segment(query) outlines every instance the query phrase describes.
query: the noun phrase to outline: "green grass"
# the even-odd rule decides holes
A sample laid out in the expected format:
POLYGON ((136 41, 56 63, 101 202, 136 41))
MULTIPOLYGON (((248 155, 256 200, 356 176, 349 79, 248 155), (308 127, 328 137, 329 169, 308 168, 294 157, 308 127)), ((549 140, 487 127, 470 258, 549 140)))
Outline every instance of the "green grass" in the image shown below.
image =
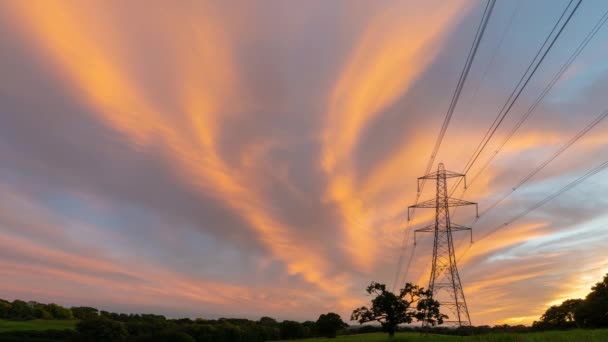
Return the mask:
POLYGON ((28 331, 57 330, 74 329, 78 321, 76 320, 40 320, 18 321, 14 321, 0 320, 0 333, 6 332, 17 331, 28 331))
POLYGON ((344 336, 340 336, 333 340, 319 338, 313 339, 297 340, 304 342, 390 342, 443 341, 455 341, 472 342, 476 341, 485 342, 542 342, 546 341, 565 342, 573 341, 582 342, 599 342, 608 341, 608 329, 600 330, 585 330, 555 331, 532 333, 521 333, 503 334, 495 333, 476 336, 458 337, 460 336, 430 335, 425 336, 417 333, 397 333, 394 339, 389 339, 387 335, 379 333, 367 334, 344 336))

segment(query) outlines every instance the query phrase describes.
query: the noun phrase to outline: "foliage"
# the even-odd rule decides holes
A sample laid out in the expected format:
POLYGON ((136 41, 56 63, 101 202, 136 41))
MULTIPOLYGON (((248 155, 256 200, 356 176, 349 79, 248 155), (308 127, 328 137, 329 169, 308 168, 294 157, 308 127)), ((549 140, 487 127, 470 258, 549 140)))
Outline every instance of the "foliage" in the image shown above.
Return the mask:
POLYGON ((49 304, 44 304, 32 301, 28 302, 21 300, 15 300, 12 302, 0 299, 0 319, 19 320, 27 320, 38 319, 49 320, 53 319, 62 320, 69 320, 74 318, 70 309, 61 306, 53 303, 49 304))
POLYGON ((294 321, 285 320, 279 324, 281 338, 286 339, 297 339, 304 338, 309 336, 309 332, 301 323, 294 321))
POLYGON ((592 290, 580 304, 575 313, 576 321, 581 325, 585 327, 590 327, 594 328, 599 327, 608 327, 608 274, 606 274, 602 281, 593 286, 591 290, 592 290))
POLYGON ((9 311, 9 315, 7 318, 18 320, 27 320, 35 318, 35 311, 32 305, 29 304, 24 301, 20 300, 14 300, 11 304, 9 311))
POLYGON ((43 306, 45 311, 49 312, 52 318, 57 319, 64 320, 73 319, 73 315, 71 310, 69 309, 53 303, 51 303, 43 306))
POLYGON ((380 323, 384 331, 388 332, 389 336, 393 336, 399 324, 410 323, 415 319, 418 321, 425 321, 431 325, 442 324, 444 319, 448 317, 440 313, 439 308, 439 303, 432 299, 432 291, 408 283, 396 294, 386 289, 386 285, 375 282, 372 282, 366 289, 367 293, 373 296, 371 309, 364 306, 354 310, 351 316, 351 320, 356 320, 361 324, 376 321, 380 323))
POLYGON ((591 328, 608 327, 608 273, 602 281, 593 286, 590 293, 583 299, 570 299, 565 301, 559 305, 548 308, 545 313, 541 316, 540 320, 533 323, 533 328, 538 330, 557 329, 565 329, 578 327, 591 328))
POLYGON ((348 327, 348 324, 345 323, 338 314, 332 312, 320 315, 316 323, 319 333, 323 336, 330 338, 335 338, 339 330, 348 327))
POLYGON ((111 320, 104 317, 95 318, 87 320, 83 320, 78 323, 76 329, 80 335, 80 339, 83 341, 92 342, 102 342, 123 341, 128 337, 128 333, 125 327, 124 323, 111 320))
POLYGON ((558 305, 552 306, 541 316, 540 321, 536 321, 533 323, 533 327, 540 329, 556 328, 561 329, 571 328, 576 327, 575 312, 579 307, 583 301, 580 299, 569 299, 558 305))
POLYGON ((99 313, 99 310, 95 308, 91 307, 72 307, 71 310, 74 317, 74 318, 82 320, 88 319, 92 319, 98 317, 99 313))
POLYGON ((259 324, 266 326, 275 326, 279 323, 276 320, 270 317, 264 316, 265 317, 261 317, 259 321, 258 320, 259 324))
POLYGON ((9 318, 11 309, 11 303, 5 300, 1 299, 0 300, 0 319, 5 319, 9 318))

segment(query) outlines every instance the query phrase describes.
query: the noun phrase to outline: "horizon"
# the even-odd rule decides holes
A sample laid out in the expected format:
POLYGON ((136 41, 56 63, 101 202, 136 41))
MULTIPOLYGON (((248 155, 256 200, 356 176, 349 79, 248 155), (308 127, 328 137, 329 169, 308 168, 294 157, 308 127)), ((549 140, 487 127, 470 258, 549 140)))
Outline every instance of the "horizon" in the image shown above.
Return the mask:
MULTIPOLYGON (((487 1, 230 1, 185 1, 176 3, 156 1, 29 2, 14 0, 0 3, 0 76, 0 157, 0 253, 0 298, 93 307, 112 312, 161 314, 170 317, 314 320, 322 313, 337 312, 348 322, 352 310, 370 301, 364 289, 373 280, 391 287, 408 282, 428 288, 433 240, 421 233, 414 248, 412 231, 432 223, 433 211, 419 210, 408 224, 407 209, 417 201, 417 178, 424 175, 487 1)), ((608 271, 604 247, 608 241, 608 171, 599 172, 543 204, 549 196, 608 161, 608 120, 602 120, 608 104, 604 94, 608 89, 608 28, 603 25, 535 107, 535 101, 608 10, 605 0, 583 0, 467 176, 470 185, 453 196, 479 204, 479 220, 470 208, 450 212, 454 222, 473 227, 473 244, 466 232, 454 232, 458 268, 473 325, 531 324, 550 306, 571 298, 583 298, 608 271)), ((432 168, 443 162, 447 170, 461 173, 569 1, 497 1, 432 168)), ((420 201, 435 197, 433 185, 422 190, 420 201)))

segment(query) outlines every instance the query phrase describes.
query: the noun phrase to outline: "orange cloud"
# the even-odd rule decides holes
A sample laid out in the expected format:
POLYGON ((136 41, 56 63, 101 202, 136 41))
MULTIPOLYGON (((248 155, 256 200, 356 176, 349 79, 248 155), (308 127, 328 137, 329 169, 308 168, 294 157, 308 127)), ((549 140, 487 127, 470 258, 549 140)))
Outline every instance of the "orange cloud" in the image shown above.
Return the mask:
POLYGON ((132 63, 128 62, 128 41, 111 30, 101 30, 102 26, 108 27, 112 20, 106 10, 92 9, 87 5, 78 3, 42 2, 33 3, 13 2, 7 7, 19 18, 23 26, 54 61, 69 80, 70 84, 107 124, 131 139, 133 143, 141 147, 147 147, 160 141, 175 161, 176 170, 196 186, 215 196, 245 219, 258 234, 261 241, 268 246, 274 256, 286 262, 289 274, 301 274, 305 280, 348 302, 345 292, 349 282, 327 282, 327 263, 322 256, 294 241, 289 233, 289 229, 271 215, 258 195, 246 169, 239 169, 227 164, 218 151, 217 141, 224 114, 246 104, 236 104, 230 99, 239 98, 244 99, 234 71, 236 67, 229 44, 230 40, 210 17, 203 20, 189 13, 187 9, 175 9, 162 13, 172 37, 176 37, 175 54, 176 65, 169 65, 175 68, 176 107, 182 110, 177 113, 165 113, 161 104, 147 96, 132 71, 132 63))
POLYGON ((355 173, 352 167, 352 152, 365 126, 386 108, 403 96, 430 64, 438 52, 445 34, 457 21, 465 10, 464 2, 445 2, 428 11, 417 7, 417 15, 404 18, 402 13, 408 13, 407 9, 390 6, 372 18, 338 79, 329 99, 326 124, 322 133, 323 146, 321 164, 329 179, 327 199, 338 206, 345 221, 346 240, 344 247, 357 262, 358 266, 367 269, 371 266, 376 251, 371 238, 374 234, 374 212, 365 206, 363 195, 357 191, 359 184, 355 184, 355 173), (428 13, 420 16, 420 11, 428 13), (426 24, 433 21, 431 26, 426 24))

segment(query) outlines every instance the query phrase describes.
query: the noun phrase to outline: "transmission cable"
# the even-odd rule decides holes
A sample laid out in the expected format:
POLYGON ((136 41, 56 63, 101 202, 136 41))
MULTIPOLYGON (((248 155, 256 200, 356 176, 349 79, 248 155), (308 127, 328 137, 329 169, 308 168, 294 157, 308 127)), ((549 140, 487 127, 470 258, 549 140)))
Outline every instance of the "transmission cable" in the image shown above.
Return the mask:
POLYGON ((459 99, 469 72, 482 38, 484 34, 496 0, 489 0, 486 5, 482 19, 478 27, 473 44, 470 49, 463 69, 461 73, 449 107, 429 160, 426 169, 425 174, 429 174, 433 165, 439 149, 441 145, 459 99))
POLYGON ((513 217, 502 224, 495 227, 487 234, 478 240, 482 240, 493 234, 500 229, 505 227, 520 219, 524 217, 533 211, 537 209, 583 182, 589 178, 593 176, 607 168, 608 168, 608 161, 605 162, 583 175, 571 182, 552 194, 548 196, 531 207, 525 210, 519 214, 513 217))
MULTIPOLYGON (((553 78, 549 84, 544 89, 528 110, 511 130, 499 147, 490 158, 475 175, 472 179, 467 182, 467 188, 463 190, 461 197, 472 185, 479 176, 489 165, 493 159, 503 148, 525 121, 533 114, 535 109, 568 69, 575 60, 604 25, 608 20, 608 9, 590 31, 553 78)), ((526 177, 512 189, 512 191, 496 201, 481 214, 480 217, 484 215, 499 204, 517 189, 523 185, 529 178, 531 178, 583 135, 598 123, 605 118, 605 114, 600 114, 597 119, 581 131, 564 146, 553 156, 546 161, 526 177)), ((477 217, 473 222, 477 221, 477 217)), ((458 209, 457 207, 454 212, 458 209)))
POLYGON ((608 19, 608 10, 607 10, 570 57, 539 96, 511 130, 495 152, 477 172, 473 178, 468 181, 468 188, 472 185, 479 176, 488 166, 496 156, 513 136, 526 120, 530 118, 539 104, 569 68, 574 61, 584 49, 606 22, 608 19))
MULTIPOLYGON (((557 191, 538 202, 534 205, 508 220, 492 229, 490 232, 480 238, 478 241, 482 240, 497 232, 499 230, 506 227, 516 221, 526 216, 544 205, 552 200, 556 198, 580 184, 589 178, 604 170, 608 167, 608 161, 605 162, 583 175, 571 182, 566 185, 557 191)), ((458 258, 458 262, 462 258, 468 253, 471 248, 470 247, 458 258)))
POLYGON ((495 202, 482 213, 479 217, 485 215, 518 189, 527 182, 550 163, 554 160, 588 132, 608 116, 608 110, 606 110, 597 117, 588 125, 580 131, 565 144, 557 151, 551 156, 527 175, 521 179, 519 183, 512 188, 512 190, 495 202))
POLYGON ((608 116, 608 110, 601 113, 590 123, 580 131, 566 143, 557 151, 523 178, 520 181, 512 190, 504 195, 481 213, 478 218, 477 216, 471 225, 484 216, 520 188, 539 172, 575 143, 608 116))
MULTIPOLYGON (((429 173, 435 161, 436 156, 442 142, 461 94, 465 82, 476 54, 479 46, 484 34, 490 17, 495 4, 496 0, 488 0, 485 7, 480 24, 477 28, 474 40, 467 57, 465 64, 461 73, 449 107, 445 117, 430 158, 426 168, 425 174, 429 173)), ((393 290, 395 290, 397 281, 399 281, 399 275, 401 271, 403 260, 404 249, 410 234, 406 234, 400 253, 397 270, 393 284, 393 290)), ((423 180, 422 185, 416 196, 416 205, 418 202, 426 180, 423 180)), ((411 230, 409 220, 406 229, 407 231, 411 230)))
POLYGON ((466 107, 470 109, 477 100, 477 95, 488 74, 489 70, 494 66, 497 55, 498 57, 498 53, 502 48, 502 46, 507 35, 511 28, 515 18, 520 10, 521 4, 523 0, 520 0, 517 4, 510 16, 506 25, 502 32, 498 43, 494 49, 493 53, 488 62, 485 66, 481 76, 475 88, 471 93, 471 97, 466 107))
MULTIPOLYGON (((562 20, 566 15, 574 0, 570 0, 563 12, 537 53, 503 106, 492 124, 486 132, 483 138, 461 173, 465 174, 468 173, 483 151, 523 91, 544 60, 567 25, 581 4, 582 0, 578 0, 573 8, 568 15, 565 21, 562 24, 562 20), (560 27, 555 36, 552 35, 560 27)), ((453 193, 462 180, 458 180, 452 189, 450 195, 453 193)))

